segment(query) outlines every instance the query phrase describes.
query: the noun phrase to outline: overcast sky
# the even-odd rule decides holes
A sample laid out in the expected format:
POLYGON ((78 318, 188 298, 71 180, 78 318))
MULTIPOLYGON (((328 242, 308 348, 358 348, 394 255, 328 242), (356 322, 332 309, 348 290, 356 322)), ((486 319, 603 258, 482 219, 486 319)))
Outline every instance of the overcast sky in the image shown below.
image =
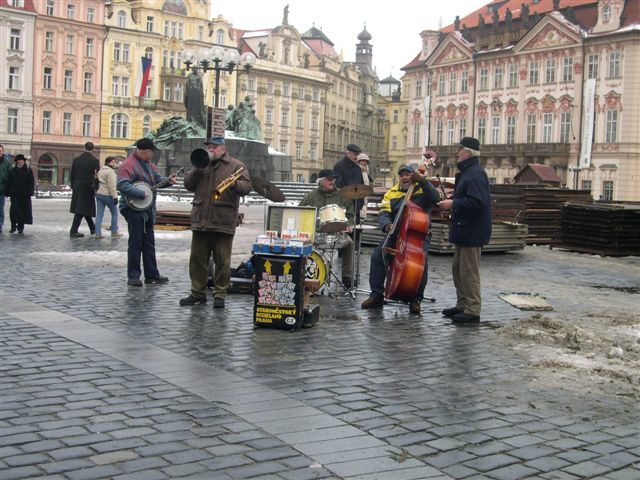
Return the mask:
POLYGON ((420 31, 428 29, 435 29, 453 23, 456 15, 463 17, 491 0, 394 0, 383 2, 356 0, 212 0, 210 4, 213 18, 221 14, 237 28, 250 30, 276 27, 282 23, 284 7, 289 4, 289 24, 293 26, 302 34, 315 24, 333 43, 338 54, 342 50, 345 61, 354 61, 357 36, 366 24, 367 31, 372 35, 373 55, 373 65, 377 70, 379 79, 386 78, 390 73, 399 80, 402 74, 400 68, 409 63, 421 49, 420 31))

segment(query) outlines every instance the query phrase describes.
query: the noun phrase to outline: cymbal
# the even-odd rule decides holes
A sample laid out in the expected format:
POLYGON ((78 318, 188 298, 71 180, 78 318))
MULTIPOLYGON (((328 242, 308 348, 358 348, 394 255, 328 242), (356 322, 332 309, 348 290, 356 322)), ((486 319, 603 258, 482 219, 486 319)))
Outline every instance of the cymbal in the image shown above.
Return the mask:
POLYGON ((373 189, 370 185, 362 184, 355 185, 347 185, 338 190, 342 197, 348 199, 359 199, 367 197, 373 193, 373 189))
POLYGON ((281 190, 276 186, 268 181, 256 176, 252 176, 251 179, 254 191, 260 195, 274 202, 285 202, 285 197, 281 190))

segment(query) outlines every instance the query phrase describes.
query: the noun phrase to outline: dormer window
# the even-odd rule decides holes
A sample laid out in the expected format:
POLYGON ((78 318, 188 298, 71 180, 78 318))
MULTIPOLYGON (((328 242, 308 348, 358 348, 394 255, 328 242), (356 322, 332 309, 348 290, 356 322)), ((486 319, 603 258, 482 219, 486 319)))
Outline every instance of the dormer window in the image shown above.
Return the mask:
POLYGON ((602 17, 603 23, 608 23, 611 18, 612 11, 611 6, 611 5, 606 4, 603 8, 602 13, 602 17))

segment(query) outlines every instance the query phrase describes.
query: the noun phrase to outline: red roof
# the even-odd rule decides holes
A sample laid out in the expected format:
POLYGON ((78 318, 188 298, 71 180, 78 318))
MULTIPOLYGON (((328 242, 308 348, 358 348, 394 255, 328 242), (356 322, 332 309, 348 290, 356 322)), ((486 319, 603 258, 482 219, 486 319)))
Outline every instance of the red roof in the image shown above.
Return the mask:
POLYGON ((8 0, 0 0, 0 7, 11 8, 15 8, 13 9, 28 11, 33 12, 37 12, 34 6, 33 1, 34 0, 24 0, 24 7, 16 7, 12 5, 9 5, 8 0))
POLYGON ((306 38, 302 40, 309 46, 309 47, 313 52, 320 56, 330 55, 331 56, 338 56, 333 46, 324 41, 320 39, 314 38, 306 38))
POLYGON ((514 179, 518 179, 527 169, 531 169, 537 176, 541 180, 545 182, 556 183, 561 183, 561 178, 557 174, 555 170, 550 165, 536 164, 527 164, 522 170, 515 175, 514 179))

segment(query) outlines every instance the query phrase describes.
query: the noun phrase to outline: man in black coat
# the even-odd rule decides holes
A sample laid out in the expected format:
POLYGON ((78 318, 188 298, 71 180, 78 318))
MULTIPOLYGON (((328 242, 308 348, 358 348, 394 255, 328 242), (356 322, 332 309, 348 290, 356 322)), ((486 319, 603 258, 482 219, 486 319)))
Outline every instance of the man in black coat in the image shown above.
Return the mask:
POLYGON ((95 233, 95 225, 92 217, 96 217, 95 191, 94 188, 94 177, 100 169, 100 165, 99 160, 91 153, 95 145, 91 142, 85 142, 85 152, 73 159, 70 175, 70 180, 72 191, 72 197, 70 211, 74 216, 70 232, 70 237, 75 238, 84 237, 84 234, 78 232, 79 227, 83 218, 85 219, 92 235, 95 233))
POLYGON ((457 164, 459 172, 456 176, 453 198, 440 201, 437 205, 444 211, 451 211, 451 221, 449 233, 449 242, 455 245, 452 273, 457 297, 456 307, 444 309, 442 315, 451 318, 454 323, 475 323, 480 321, 481 301, 481 289, 479 267, 482 246, 489 244, 492 226, 491 211, 490 184, 486 173, 478 158, 480 154, 480 145, 477 139, 465 136, 458 145, 457 164))
MULTIPOLYGON (((357 162, 357 157, 363 151, 357 144, 350 144, 346 146, 346 153, 344 157, 334 165, 333 170, 336 177, 336 186, 338 189, 350 185, 361 185, 365 183, 363 177, 362 170, 357 162)), ((352 201, 354 202, 354 209, 356 213, 355 225, 360 224, 360 213, 363 203, 363 199, 357 199, 352 201)))

